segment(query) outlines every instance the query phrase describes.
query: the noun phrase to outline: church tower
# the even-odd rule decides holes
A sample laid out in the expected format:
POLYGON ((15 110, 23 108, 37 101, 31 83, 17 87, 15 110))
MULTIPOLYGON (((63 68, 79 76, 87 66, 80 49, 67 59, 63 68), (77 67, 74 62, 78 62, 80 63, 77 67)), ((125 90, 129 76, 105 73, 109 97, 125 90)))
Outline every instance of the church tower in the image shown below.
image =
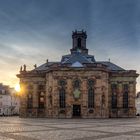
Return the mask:
POLYGON ((81 30, 83 31, 79 31, 75 30, 72 34, 73 44, 73 46, 71 50, 70 49, 71 53, 72 54, 78 52, 85 54, 88 54, 88 49, 86 47, 86 40, 87 36, 86 31, 81 30))

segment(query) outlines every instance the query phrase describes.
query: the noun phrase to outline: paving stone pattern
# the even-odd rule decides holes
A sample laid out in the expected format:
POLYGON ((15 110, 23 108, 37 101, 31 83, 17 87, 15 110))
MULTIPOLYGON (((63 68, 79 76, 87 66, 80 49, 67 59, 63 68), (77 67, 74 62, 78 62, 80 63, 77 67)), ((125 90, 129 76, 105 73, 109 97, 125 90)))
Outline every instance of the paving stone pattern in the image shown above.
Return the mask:
POLYGON ((15 117, 0 117, 0 140, 140 140, 140 118, 134 118, 112 119, 54 119, 36 118, 32 119, 28 118, 26 119, 15 117))

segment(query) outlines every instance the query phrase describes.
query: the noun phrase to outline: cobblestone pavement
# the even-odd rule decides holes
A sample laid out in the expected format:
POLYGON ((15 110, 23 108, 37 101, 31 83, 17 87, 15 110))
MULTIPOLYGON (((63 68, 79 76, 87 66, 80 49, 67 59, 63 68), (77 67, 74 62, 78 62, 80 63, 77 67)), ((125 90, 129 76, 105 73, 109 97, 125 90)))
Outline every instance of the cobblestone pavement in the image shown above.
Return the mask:
POLYGON ((120 119, 39 119, 26 119, 15 117, 0 117, 0 140, 140 140, 140 118, 120 119))

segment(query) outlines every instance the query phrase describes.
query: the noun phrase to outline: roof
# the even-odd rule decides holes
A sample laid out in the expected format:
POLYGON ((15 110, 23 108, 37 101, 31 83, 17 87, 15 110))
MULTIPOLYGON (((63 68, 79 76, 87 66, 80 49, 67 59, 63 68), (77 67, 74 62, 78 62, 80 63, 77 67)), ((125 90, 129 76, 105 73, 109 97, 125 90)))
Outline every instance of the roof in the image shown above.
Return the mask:
POLYGON ((97 63, 100 63, 106 65, 109 70, 114 71, 125 71, 125 69, 124 69, 119 66, 118 66, 115 64, 111 62, 107 61, 97 61, 97 63))
POLYGON ((48 68, 54 64, 63 64, 61 65, 66 64, 67 66, 67 64, 71 67, 84 67, 83 63, 84 64, 89 64, 100 63, 107 66, 108 69, 112 71, 124 71, 126 70, 117 65, 111 62, 107 61, 95 61, 94 57, 95 56, 86 54, 78 53, 79 52, 71 54, 70 54, 62 56, 61 62, 49 62, 41 65, 33 70, 34 72, 34 70, 39 71, 44 71, 50 69, 48 68))
POLYGON ((47 70, 50 66, 54 64, 58 63, 60 62, 50 62, 43 64, 33 70, 40 71, 42 71, 47 70))
POLYGON ((94 56, 80 53, 78 52, 74 53, 70 55, 68 55, 62 56, 61 64, 62 63, 63 64, 72 64, 76 62, 78 62, 82 64, 85 63, 94 63, 95 61, 94 56))

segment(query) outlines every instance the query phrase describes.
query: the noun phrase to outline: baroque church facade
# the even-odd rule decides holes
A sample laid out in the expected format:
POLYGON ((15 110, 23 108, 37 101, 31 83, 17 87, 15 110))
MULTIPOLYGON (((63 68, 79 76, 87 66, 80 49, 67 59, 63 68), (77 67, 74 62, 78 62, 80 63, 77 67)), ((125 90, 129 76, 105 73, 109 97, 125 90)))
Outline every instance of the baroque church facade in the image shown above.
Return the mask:
POLYGON ((88 118, 96 118, 131 117, 135 117, 136 110, 135 107, 136 80, 138 76, 135 70, 126 70, 109 61, 96 61, 93 55, 89 55, 88 50, 86 46, 86 41, 87 35, 85 31, 74 31, 72 34, 73 44, 69 55, 63 55, 60 62, 50 62, 48 61, 44 64, 38 67, 37 68, 36 64, 34 69, 27 72, 25 64, 23 70, 21 67, 20 72, 17 76, 20 80, 21 90, 20 113, 20 117, 35 117, 58 118, 71 118, 75 117, 88 118))

